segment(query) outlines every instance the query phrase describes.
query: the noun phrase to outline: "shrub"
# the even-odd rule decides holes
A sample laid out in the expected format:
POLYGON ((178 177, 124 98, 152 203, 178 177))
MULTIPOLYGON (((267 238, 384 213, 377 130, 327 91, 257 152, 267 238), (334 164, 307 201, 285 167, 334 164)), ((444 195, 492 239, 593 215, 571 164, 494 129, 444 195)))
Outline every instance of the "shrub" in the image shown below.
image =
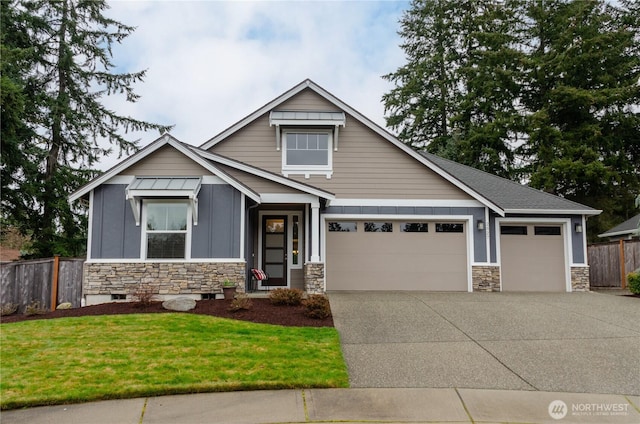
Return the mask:
POLYGON ((269 298, 272 304, 277 305, 283 305, 296 306, 302 303, 303 292, 299 289, 279 288, 274 290, 269 293, 269 298))
POLYGON ((0 308, 0 316, 6 316, 14 314, 17 310, 18 308, 18 304, 8 303, 3 305, 0 308))
POLYGON ((25 315, 31 316, 32 315, 40 315, 45 314, 50 311, 48 311, 45 307, 42 307, 40 302, 38 301, 34 301, 26 307, 25 311, 25 315))
POLYGON ((628 287, 632 294, 640 294, 640 269, 637 270, 633 272, 632 272, 627 275, 628 287))
POLYGON ((253 306, 252 301, 247 295, 243 293, 239 293, 232 301, 228 309, 228 310, 232 312, 236 312, 240 310, 248 310, 253 306))
POLYGON ((331 311, 329 301, 327 297, 323 295, 317 294, 312 294, 304 301, 304 305, 305 309, 304 314, 308 317, 316 319, 325 319, 331 315, 331 311))
POLYGON ((131 292, 131 296, 134 302, 139 306, 144 307, 149 306, 153 302, 155 297, 154 289, 153 285, 141 283, 131 292))

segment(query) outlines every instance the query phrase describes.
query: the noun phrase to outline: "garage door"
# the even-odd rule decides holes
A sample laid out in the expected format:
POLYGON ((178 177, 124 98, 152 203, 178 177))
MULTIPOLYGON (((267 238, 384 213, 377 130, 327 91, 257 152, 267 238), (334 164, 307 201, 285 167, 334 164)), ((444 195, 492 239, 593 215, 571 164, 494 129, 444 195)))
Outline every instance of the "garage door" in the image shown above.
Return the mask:
POLYGON ((326 236, 326 278, 327 290, 421 290, 444 291, 467 291, 468 271, 466 232, 466 224, 459 222, 353 221, 331 221, 327 223, 326 236))
POLYGON ((530 224, 501 224, 500 229, 501 273, 502 291, 566 291, 566 275, 563 230, 562 225, 530 224))

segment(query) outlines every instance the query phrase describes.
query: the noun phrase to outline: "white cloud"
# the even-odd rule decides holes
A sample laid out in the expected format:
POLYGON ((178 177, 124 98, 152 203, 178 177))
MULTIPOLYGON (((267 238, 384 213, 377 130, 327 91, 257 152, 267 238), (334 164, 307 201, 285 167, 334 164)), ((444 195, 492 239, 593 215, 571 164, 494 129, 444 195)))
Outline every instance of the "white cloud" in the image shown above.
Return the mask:
MULTIPOLYGON (((275 2, 157 1, 113 1, 107 14, 120 22, 137 27, 135 32, 114 49, 114 62, 120 72, 148 69, 145 82, 137 85, 135 91, 143 97, 134 105, 114 98, 108 99, 108 106, 121 114, 165 124, 176 124, 172 134, 184 142, 199 145, 306 78, 311 79, 377 123, 384 126, 382 95, 392 87, 380 77, 399 68, 404 60, 397 32, 402 11, 409 7, 408 2, 370 1, 275 2)), ((144 145, 154 140, 158 134, 136 134, 144 145)), ((116 163, 116 158, 105 158, 100 166, 104 169, 116 163)))

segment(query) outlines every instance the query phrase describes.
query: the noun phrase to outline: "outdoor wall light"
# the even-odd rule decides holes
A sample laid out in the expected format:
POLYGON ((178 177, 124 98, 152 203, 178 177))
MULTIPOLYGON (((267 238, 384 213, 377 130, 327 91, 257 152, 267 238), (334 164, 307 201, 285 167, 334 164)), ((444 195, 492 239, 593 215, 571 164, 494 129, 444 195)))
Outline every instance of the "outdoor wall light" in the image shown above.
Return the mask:
POLYGON ((582 233, 583 229, 582 225, 580 223, 576 223, 574 229, 575 227, 575 232, 578 233, 582 233))
POLYGON ((481 220, 477 220, 477 228, 479 231, 483 231, 485 227, 484 222, 481 220))

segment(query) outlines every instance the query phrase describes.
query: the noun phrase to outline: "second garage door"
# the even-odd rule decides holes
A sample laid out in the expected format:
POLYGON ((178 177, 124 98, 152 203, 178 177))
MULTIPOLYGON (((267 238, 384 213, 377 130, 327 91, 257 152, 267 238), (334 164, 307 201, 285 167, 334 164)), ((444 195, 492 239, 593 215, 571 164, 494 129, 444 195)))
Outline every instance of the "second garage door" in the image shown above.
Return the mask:
POLYGON ((327 290, 420 290, 443 291, 468 291, 468 270, 466 224, 462 222, 394 221, 335 220, 327 222, 326 235, 326 278, 327 290))
POLYGON ((502 291, 554 291, 559 292, 566 291, 566 274, 563 229, 562 225, 530 224, 501 224, 500 229, 501 275, 502 291))

